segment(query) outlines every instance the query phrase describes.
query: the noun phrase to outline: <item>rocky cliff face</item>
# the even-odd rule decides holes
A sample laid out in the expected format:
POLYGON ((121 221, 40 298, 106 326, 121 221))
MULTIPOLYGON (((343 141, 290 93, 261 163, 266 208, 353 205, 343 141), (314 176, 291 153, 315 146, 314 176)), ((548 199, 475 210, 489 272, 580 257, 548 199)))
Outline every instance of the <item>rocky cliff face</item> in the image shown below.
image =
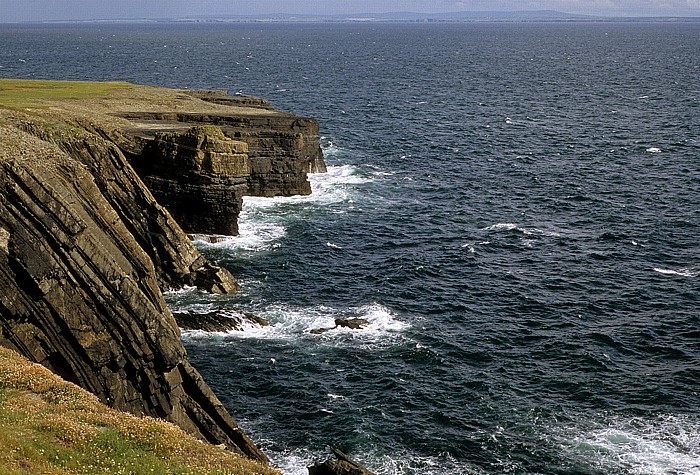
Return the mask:
POLYGON ((235 234, 243 194, 270 196, 309 193, 306 172, 325 170, 318 142, 318 129, 315 121, 275 111, 261 99, 229 97, 219 92, 188 92, 118 83, 99 84, 0 80, 0 345, 9 347, 96 394, 101 400, 120 410, 168 419, 194 435, 263 462, 268 459, 240 429, 187 360, 176 321, 163 300, 162 291, 190 284, 211 292, 228 293, 239 289, 235 279, 225 270, 207 261, 187 238, 186 232, 212 234, 235 234))
POLYGON ((243 193, 270 195, 309 192, 306 171, 323 169, 315 122, 270 110, 263 100, 227 98, 218 93, 193 93, 121 84, 99 86, 102 95, 76 101, 85 86, 54 82, 41 101, 21 95, 42 86, 41 82, 0 82, 0 90, 12 106, 0 105, 0 342, 96 394, 101 400, 118 409, 168 419, 193 434, 264 462, 267 458, 238 427, 186 358, 176 321, 163 300, 162 290, 191 284, 212 292, 229 293, 239 286, 227 271, 211 264, 197 251, 166 207, 192 232, 236 233, 235 220, 243 193), (52 96, 65 91, 65 98, 52 96))
POLYGON ((259 460, 267 459, 242 432, 186 359, 175 320, 163 301, 155 267, 162 273, 161 283, 205 282, 220 291, 230 291, 237 286, 229 273, 206 262, 163 208, 158 205, 115 146, 94 135, 68 128, 40 138, 28 132, 30 122, 13 118, 0 126, 0 319, 2 331, 0 343, 44 365, 66 379, 81 385, 115 408, 171 420, 189 432, 259 460))
POLYGON ((188 233, 201 233, 231 235, 238 235, 238 216, 242 206, 242 199, 248 188, 247 180, 249 176, 247 143, 228 139, 217 126, 198 126, 183 132, 157 133, 134 162, 137 171, 151 191, 188 233))
POLYGON ((326 172, 326 168, 320 147, 318 124, 315 119, 305 118, 275 110, 265 100, 228 95, 220 91, 187 91, 187 95, 218 106, 216 112, 175 111, 171 110, 119 112, 119 116, 131 124, 118 131, 112 131, 112 136, 126 154, 136 170, 156 197, 176 218, 189 233, 238 235, 237 221, 242 205, 242 196, 286 196, 311 194, 311 189, 307 177, 308 173, 326 172))

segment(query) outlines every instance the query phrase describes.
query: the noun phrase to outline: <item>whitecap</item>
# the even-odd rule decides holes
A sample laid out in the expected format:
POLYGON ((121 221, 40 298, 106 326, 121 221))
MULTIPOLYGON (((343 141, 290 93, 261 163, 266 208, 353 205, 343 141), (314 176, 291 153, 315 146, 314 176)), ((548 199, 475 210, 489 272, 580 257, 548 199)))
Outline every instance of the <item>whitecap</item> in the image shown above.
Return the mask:
POLYGON ((653 268, 654 271, 665 275, 676 275, 686 277, 696 277, 698 274, 698 272, 687 268, 679 269, 678 270, 659 268, 653 268))
POLYGON ((660 153, 661 151, 661 149, 656 147, 650 147, 646 149, 647 152, 652 153, 660 153))
POLYGON ((330 457, 326 454, 315 454, 305 449, 298 449, 293 451, 273 452, 267 449, 266 452, 271 459, 271 462, 285 475, 308 475, 308 471, 307 467, 312 465, 317 461, 322 461, 330 457))
POLYGON ((326 242, 326 246, 330 248, 337 249, 342 249, 342 247, 338 245, 334 244, 330 242, 326 242))
POLYGON ((488 226, 488 227, 482 229, 489 231, 494 230, 510 230, 517 229, 517 225, 513 223, 496 223, 496 224, 488 226))
POLYGON ((321 145, 321 147, 324 157, 330 157, 335 155, 339 153, 341 149, 333 142, 332 141, 328 141, 327 143, 321 145))
POLYGON ((557 237, 561 236, 561 232, 546 230, 534 227, 521 227, 513 223, 496 223, 496 224, 488 226, 482 230, 489 231, 510 231, 514 230, 518 231, 524 235, 529 236, 538 236, 557 237))
MULTIPOLYGON (((347 213, 348 205, 355 202, 357 193, 356 186, 373 180, 361 171, 358 167, 351 165, 329 166, 326 173, 308 174, 312 195, 284 197, 244 197, 242 210, 239 216, 239 236, 215 236, 215 240, 210 236, 192 236, 199 248, 227 249, 231 251, 257 252, 274 249, 280 246, 287 233, 287 229, 290 223, 303 217, 298 211, 313 209, 317 207, 330 207, 337 213, 347 213), (332 208, 336 204, 343 204, 343 206, 332 208)), ((335 247, 330 242, 328 247, 335 247)))
POLYGON ((282 239, 286 234, 286 227, 281 223, 252 219, 249 218, 244 207, 239 217, 239 236, 218 236, 214 242, 195 236, 195 242, 199 247, 208 248, 220 248, 236 251, 260 251, 273 249, 279 246, 278 241, 282 239))
POLYGON ((285 340, 312 339, 323 344, 371 344, 369 345, 391 342, 404 331, 411 327, 408 323, 401 321, 391 310, 380 304, 375 303, 364 306, 341 309, 321 305, 309 307, 297 307, 281 304, 276 304, 253 311, 270 322, 270 326, 252 328, 244 332, 229 333, 232 337, 271 340, 285 340), (364 328, 356 330, 334 326, 336 318, 360 318, 368 321, 368 325, 364 328), (330 329, 324 333, 319 335, 309 333, 320 328, 330 329))
POLYGON ((590 465, 597 465, 611 473, 627 473, 643 475, 660 475, 664 474, 689 475, 700 473, 700 422, 695 417, 680 415, 665 415, 655 419, 617 417, 577 435, 567 445, 573 457, 586 459, 590 465))
MULTIPOLYGON (((374 446, 368 450, 349 454, 353 458, 363 464, 374 473, 381 475, 415 474, 428 475, 464 475, 483 474, 483 471, 464 462, 457 460, 449 454, 443 453, 432 456, 424 456, 413 453, 404 448, 395 449, 388 453, 381 452, 382 448, 374 446)), ((308 475, 307 467, 332 457, 330 453, 313 453, 306 449, 297 449, 292 451, 284 451, 275 453, 268 450, 266 451, 273 462, 284 475, 308 475)))

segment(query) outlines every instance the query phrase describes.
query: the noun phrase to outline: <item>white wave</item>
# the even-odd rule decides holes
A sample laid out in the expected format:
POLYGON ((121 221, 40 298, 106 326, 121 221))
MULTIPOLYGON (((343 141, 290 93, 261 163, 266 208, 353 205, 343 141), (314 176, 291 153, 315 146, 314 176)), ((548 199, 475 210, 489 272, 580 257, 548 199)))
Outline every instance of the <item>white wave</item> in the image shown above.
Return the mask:
POLYGON ((337 249, 342 249, 342 247, 338 245, 334 244, 330 242, 326 242, 326 246, 330 248, 337 249))
POLYGON ((364 183, 372 181, 370 177, 364 176, 360 169, 353 165, 342 165, 338 166, 328 166, 326 173, 309 174, 308 176, 313 190, 314 185, 322 185, 326 183, 339 185, 364 183))
POLYGON ((400 320, 388 309, 382 305, 375 303, 374 304, 344 309, 339 309, 321 305, 310 307, 292 307, 280 304, 257 310, 256 313, 270 322, 270 326, 253 328, 244 332, 229 333, 230 337, 275 340, 297 340, 301 338, 313 340, 325 344, 366 344, 373 345, 392 341, 405 330, 411 328, 409 324, 400 320), (339 327, 334 329, 336 318, 361 318, 366 320, 370 323, 364 328, 356 330, 339 327), (322 334, 314 335, 309 332, 320 328, 331 329, 322 334))
POLYGON ((466 248, 469 253, 471 254, 475 254, 476 251, 474 245, 470 244, 466 244, 462 245, 462 248, 466 248))
POLYGON ((298 449, 294 451, 287 451, 280 453, 274 453, 267 450, 266 452, 271 459, 272 464, 276 466, 285 475, 308 475, 308 471, 307 467, 313 465, 316 461, 321 462, 329 458, 330 456, 323 457, 323 455, 313 453, 304 449, 298 449))
POLYGON ((332 157, 338 154, 342 150, 335 143, 329 140, 325 137, 321 137, 322 142, 321 147, 324 157, 332 157))
POLYGON ((239 216, 239 236, 218 236, 216 242, 210 242, 200 239, 195 239, 195 243, 202 247, 213 248, 223 248, 232 250, 255 251, 253 252, 272 249, 279 246, 279 242, 286 234, 286 227, 281 223, 266 221, 248 217, 245 210, 239 216))
POLYGON ((296 205, 303 206, 311 204, 324 205, 345 202, 350 195, 349 185, 361 184, 371 182, 371 178, 363 175, 359 168, 352 165, 343 165, 339 166, 327 166, 327 172, 309 174, 308 178, 312 191, 311 195, 301 195, 286 197, 243 197, 243 210, 241 218, 244 221, 255 213, 281 207, 287 207, 296 205))
POLYGON ((652 153, 660 153, 661 151, 661 149, 656 147, 650 147, 646 149, 647 152, 652 153))
POLYGON ((181 289, 171 290, 164 293, 164 297, 169 309, 173 312, 186 312, 190 311, 203 313, 212 311, 218 308, 217 303, 218 299, 223 298, 223 296, 214 295, 202 291, 194 287, 186 286, 181 289))
POLYGON ((483 229, 488 231, 495 230, 497 231, 502 230, 510 230, 517 229, 517 225, 513 223, 496 223, 498 224, 491 225, 483 229))
POLYGON ((177 289, 171 289, 163 293, 166 296, 186 296, 194 294, 199 292, 198 288, 194 286, 188 286, 186 285, 181 288, 177 289))
MULTIPOLYGON (((373 181, 370 177, 363 175, 357 167, 351 165, 329 166, 327 173, 308 174, 313 194, 305 196, 277 197, 244 197, 242 210, 239 217, 239 236, 218 236, 214 243, 204 239, 196 239, 198 246, 210 248, 223 248, 235 251, 246 251, 255 252, 273 249, 279 246, 281 241, 286 235, 289 223, 302 217, 300 211, 315 207, 327 207, 339 204, 354 202, 356 193, 353 186, 373 181)), ((342 207, 338 212, 345 212, 346 207, 342 207)))
MULTIPOLYGON (((458 461, 448 454, 437 454, 433 456, 419 456, 402 449, 394 450, 389 454, 371 449, 365 452, 356 454, 348 454, 353 458, 364 465, 374 473, 378 475, 399 475, 408 474, 435 475, 470 475, 483 474, 483 471, 464 462, 458 461)), ((267 451, 271 458, 273 464, 277 466, 284 475, 308 475, 307 466, 311 466, 315 462, 321 462, 333 457, 330 452, 313 453, 306 449, 298 449, 293 451, 287 451, 275 454, 267 451)))
POLYGON ((680 415, 666 415, 655 419, 633 418, 629 419, 615 418, 604 426, 591 429, 575 437, 570 446, 574 455, 613 473, 621 472, 642 475, 691 475, 700 473, 700 420, 696 417, 680 415))
POLYGON ((496 224, 488 226, 482 230, 491 231, 509 231, 516 230, 520 232, 525 235, 532 236, 538 235, 543 236, 557 237, 561 235, 559 232, 545 230, 533 227, 521 227, 514 223, 496 223, 496 224))
POLYGON ((656 272, 667 275, 676 275, 686 277, 697 277, 700 272, 685 268, 676 270, 659 268, 652 269, 656 272))

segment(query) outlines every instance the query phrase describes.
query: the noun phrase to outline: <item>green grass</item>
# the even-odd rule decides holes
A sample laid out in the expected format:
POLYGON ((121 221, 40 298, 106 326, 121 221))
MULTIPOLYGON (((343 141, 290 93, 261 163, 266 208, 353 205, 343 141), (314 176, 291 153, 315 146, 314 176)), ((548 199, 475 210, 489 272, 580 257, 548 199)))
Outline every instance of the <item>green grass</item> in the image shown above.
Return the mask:
POLYGON ((166 475, 179 474, 280 475, 278 471, 192 438, 170 423, 147 417, 138 417, 110 409, 99 402, 95 396, 57 377, 40 365, 33 364, 10 350, 0 348, 0 472, 4 475, 27 474, 85 475, 102 474, 166 475))
POLYGON ((11 108, 44 107, 48 107, 49 103, 56 101, 69 101, 103 99, 110 98, 115 92, 134 87, 134 85, 124 82, 89 82, 67 81, 39 80, 7 79, 0 79, 0 106, 11 108))

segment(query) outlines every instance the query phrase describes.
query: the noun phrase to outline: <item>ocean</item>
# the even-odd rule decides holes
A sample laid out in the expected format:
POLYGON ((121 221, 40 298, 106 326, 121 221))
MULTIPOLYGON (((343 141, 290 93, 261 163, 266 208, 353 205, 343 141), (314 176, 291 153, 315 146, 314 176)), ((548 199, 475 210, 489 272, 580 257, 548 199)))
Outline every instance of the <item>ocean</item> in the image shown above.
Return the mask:
POLYGON ((319 119, 328 173, 310 176, 314 194, 306 197, 245 199, 240 235, 215 244, 196 243, 205 255, 230 269, 244 286, 241 294, 221 298, 185 288, 166 295, 173 310, 215 310, 230 305, 269 319, 270 327, 226 334, 183 333, 189 358, 240 424, 287 475, 305 474, 305 466, 329 456, 328 445, 342 449, 379 475, 438 474, 593 474, 687 475, 700 473, 700 52, 700 23, 606 23, 324 24, 84 24, 0 26, 0 77, 127 81, 182 88, 212 88, 267 98, 277 107, 319 119), (308 331, 332 325, 337 317, 363 317, 371 323, 363 330, 336 329, 317 336, 308 331))

